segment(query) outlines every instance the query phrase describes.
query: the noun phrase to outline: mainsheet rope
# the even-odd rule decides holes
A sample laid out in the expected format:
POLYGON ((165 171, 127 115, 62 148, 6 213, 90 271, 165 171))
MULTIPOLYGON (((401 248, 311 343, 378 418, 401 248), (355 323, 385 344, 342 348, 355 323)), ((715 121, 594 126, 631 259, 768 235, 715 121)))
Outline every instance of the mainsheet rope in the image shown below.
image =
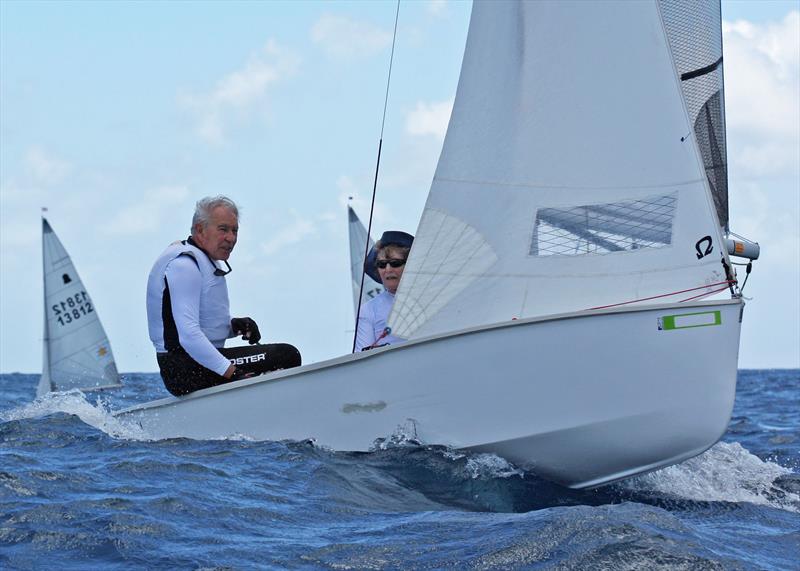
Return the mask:
MULTIPOLYGON (((369 251, 369 246, 374 208, 382 145, 387 108, 394 52, 395 48, 397 27, 399 15, 400 0, 397 0, 396 14, 395 21, 386 88, 382 122, 381 127, 372 196, 365 248, 364 259, 366 261, 369 251)), ((362 266, 361 273, 361 279, 355 325, 353 343, 351 352, 355 352, 357 340, 358 326, 362 301, 365 271, 362 266)))
POLYGON ((649 300, 673 296, 685 293, 725 284, 723 288, 699 294, 679 301, 680 303, 716 293, 726 290, 730 285, 738 283, 736 280, 726 280, 719 282, 713 283, 697 287, 649 297, 643 298, 607 305, 588 308, 588 310, 596 310, 609 308, 631 304, 649 300))

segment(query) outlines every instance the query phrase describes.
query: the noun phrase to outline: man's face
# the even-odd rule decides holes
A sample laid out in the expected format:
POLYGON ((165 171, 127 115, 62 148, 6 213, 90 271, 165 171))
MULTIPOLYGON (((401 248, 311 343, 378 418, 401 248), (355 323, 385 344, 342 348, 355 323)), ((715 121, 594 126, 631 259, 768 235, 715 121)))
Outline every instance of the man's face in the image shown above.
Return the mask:
POLYGON ((238 233, 238 220, 235 214, 228 208, 224 206, 217 206, 212 210, 209 222, 207 226, 200 224, 196 225, 193 236, 198 245, 214 260, 228 260, 231 253, 237 241, 238 233))

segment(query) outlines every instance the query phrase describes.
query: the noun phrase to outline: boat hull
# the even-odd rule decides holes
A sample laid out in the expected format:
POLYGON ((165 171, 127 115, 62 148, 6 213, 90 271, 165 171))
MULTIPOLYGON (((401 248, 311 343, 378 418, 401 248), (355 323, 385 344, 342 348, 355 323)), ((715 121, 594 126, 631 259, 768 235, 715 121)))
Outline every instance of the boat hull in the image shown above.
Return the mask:
POLYGON ((266 440, 314 440, 321 445, 344 451, 367 451, 377 438, 389 436, 402 426, 423 442, 497 454, 558 483, 575 488, 597 486, 684 460, 710 448, 725 432, 734 402, 742 303, 732 300, 574 314, 519 321, 406 343, 200 391, 184 397, 171 398, 121 411, 117 417, 138 424, 150 438, 188 437, 207 440, 237 435, 266 440))

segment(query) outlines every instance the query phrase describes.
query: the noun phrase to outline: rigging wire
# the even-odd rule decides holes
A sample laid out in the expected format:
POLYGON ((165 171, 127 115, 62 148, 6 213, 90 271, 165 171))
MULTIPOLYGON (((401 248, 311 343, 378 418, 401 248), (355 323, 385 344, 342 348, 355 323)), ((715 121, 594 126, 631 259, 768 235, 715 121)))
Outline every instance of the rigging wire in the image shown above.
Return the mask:
POLYGON ((739 288, 739 294, 741 295, 746 284, 749 278, 749 276, 752 270, 752 260, 747 263, 736 263, 732 262, 732 265, 739 266, 746 266, 746 273, 745 278, 742 284, 739 288))
MULTIPOLYGON (((397 27, 399 15, 400 0, 397 0, 396 12, 392 44, 385 95, 384 105, 378 149, 372 196, 364 255, 365 262, 369 252, 369 244, 371 233, 378 176, 379 170, 386 114, 387 110, 390 82, 395 48, 397 27)), ((358 329, 358 324, 362 302, 365 271, 362 266, 361 273, 361 283, 359 291, 359 295, 352 350, 351 352, 355 352, 358 329)))

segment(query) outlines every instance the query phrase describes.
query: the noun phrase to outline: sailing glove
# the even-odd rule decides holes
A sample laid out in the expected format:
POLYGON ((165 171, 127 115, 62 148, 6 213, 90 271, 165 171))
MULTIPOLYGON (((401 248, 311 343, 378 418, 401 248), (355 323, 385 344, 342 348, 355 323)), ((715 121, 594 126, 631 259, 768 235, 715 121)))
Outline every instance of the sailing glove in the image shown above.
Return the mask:
POLYGON ((258 327, 255 321, 248 317, 244 317, 240 318, 231 318, 231 328, 235 335, 242 335, 242 340, 248 340, 251 345, 258 343, 261 337, 258 327))

